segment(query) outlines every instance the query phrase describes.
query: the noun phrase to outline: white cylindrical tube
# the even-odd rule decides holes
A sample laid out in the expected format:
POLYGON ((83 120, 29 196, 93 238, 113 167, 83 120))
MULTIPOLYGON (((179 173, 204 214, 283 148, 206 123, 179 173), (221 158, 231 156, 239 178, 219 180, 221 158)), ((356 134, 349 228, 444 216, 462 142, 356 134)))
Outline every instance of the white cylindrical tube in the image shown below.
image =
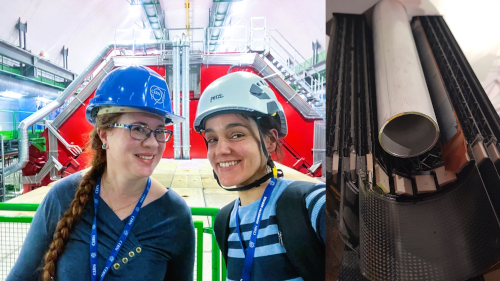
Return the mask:
MULTIPOLYGON (((180 93, 181 89, 180 80, 181 82, 180 65, 181 65, 180 58, 180 50, 181 46, 180 39, 177 35, 173 41, 173 94, 173 104, 174 114, 181 115, 180 93)), ((174 159, 182 159, 181 132, 181 124, 174 124, 174 159)))
POLYGON ((189 82, 190 77, 189 73, 190 69, 190 45, 189 36, 184 36, 182 43, 182 115, 187 120, 182 123, 182 147, 183 159, 190 159, 190 123, 189 92, 189 82))
POLYGON ((439 138, 439 130, 428 89, 425 80, 405 8, 398 0, 381 0, 374 9, 373 18, 374 50, 378 121, 378 139, 383 149, 394 156, 407 158, 417 156, 431 149, 439 138))

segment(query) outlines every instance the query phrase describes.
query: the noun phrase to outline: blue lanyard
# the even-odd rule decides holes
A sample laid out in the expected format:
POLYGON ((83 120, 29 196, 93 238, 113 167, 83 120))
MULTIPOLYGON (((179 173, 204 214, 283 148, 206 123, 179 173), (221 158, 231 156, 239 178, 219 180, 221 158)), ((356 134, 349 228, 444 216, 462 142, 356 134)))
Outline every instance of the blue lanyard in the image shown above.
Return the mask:
MULTIPOLYGON (((122 246, 126 240, 135 221, 143 203, 150 189, 151 181, 148 176, 147 184, 145 189, 141 197, 137 203, 115 246, 112 250, 109 257, 106 262, 106 265, 101 274, 100 279, 102 281, 109 270, 113 262, 122 246)), ((97 281, 97 232, 96 219, 98 210, 98 206, 100 198, 100 193, 101 179, 99 178, 93 195, 94 203, 94 218, 92 226, 91 234, 90 247, 90 266, 92 281, 97 281)))
POLYGON ((240 241, 241 246, 245 255, 243 270, 241 281, 250 281, 250 274, 252 267, 254 258, 256 243, 257 238, 262 215, 276 184, 276 178, 271 178, 271 180, 267 186, 261 199, 259 204, 259 208, 253 225, 248 248, 245 250, 242 243, 243 239, 240 229, 239 215, 238 208, 236 208, 236 228, 240 241))

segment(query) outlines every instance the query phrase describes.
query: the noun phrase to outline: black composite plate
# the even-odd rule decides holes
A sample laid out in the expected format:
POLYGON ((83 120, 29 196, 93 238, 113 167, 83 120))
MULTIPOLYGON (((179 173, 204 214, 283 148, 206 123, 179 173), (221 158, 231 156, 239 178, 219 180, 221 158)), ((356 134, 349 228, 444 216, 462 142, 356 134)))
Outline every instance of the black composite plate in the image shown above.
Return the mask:
POLYGON ((360 269, 362 274, 370 280, 401 280, 442 281, 465 280, 481 274, 500 260, 500 227, 487 195, 477 168, 473 162, 463 170, 455 185, 445 191, 415 202, 397 202, 369 190, 360 190, 360 269))

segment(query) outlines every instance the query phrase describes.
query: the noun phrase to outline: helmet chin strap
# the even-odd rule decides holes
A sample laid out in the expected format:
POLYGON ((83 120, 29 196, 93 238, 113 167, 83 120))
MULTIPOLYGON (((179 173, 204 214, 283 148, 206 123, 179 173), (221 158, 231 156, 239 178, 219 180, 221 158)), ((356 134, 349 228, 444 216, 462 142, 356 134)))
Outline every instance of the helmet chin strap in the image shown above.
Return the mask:
POLYGON ((260 186, 260 185, 268 180, 272 177, 276 178, 283 177, 283 173, 282 170, 277 169, 274 163, 271 159, 272 158, 268 158, 267 165, 267 166, 272 167, 270 172, 265 175, 259 179, 255 180, 254 182, 244 186, 232 188, 226 188, 220 184, 219 178, 218 177, 215 172, 216 171, 213 171, 214 177, 221 188, 225 189, 227 191, 244 191, 252 189, 252 188, 260 186))
MULTIPOLYGON (((213 169, 214 176, 219 186, 227 191, 244 191, 249 190, 260 185, 268 180, 272 177, 277 178, 283 177, 283 173, 282 170, 277 169, 266 148, 262 137, 262 133, 260 127, 260 118, 255 118, 259 132, 259 136, 262 149, 267 159, 266 167, 267 166, 271 167, 271 171, 259 179, 255 180, 254 182, 244 186, 232 188, 226 188, 222 186, 217 175, 213 169)), ((204 138, 204 140, 208 150, 208 144, 204 138)))

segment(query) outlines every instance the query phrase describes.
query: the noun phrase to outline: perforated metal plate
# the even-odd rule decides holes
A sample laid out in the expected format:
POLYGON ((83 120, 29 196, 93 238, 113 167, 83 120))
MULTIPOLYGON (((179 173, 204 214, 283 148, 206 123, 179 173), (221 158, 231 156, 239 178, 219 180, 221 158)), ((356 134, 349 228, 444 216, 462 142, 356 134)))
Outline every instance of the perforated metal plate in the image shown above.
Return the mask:
POLYGON ((348 247, 345 247, 342 258, 342 261, 340 269, 338 281, 365 281, 369 280, 362 276, 359 267, 357 253, 348 247))
POLYGON ((487 195, 475 164, 471 163, 461 175, 455 186, 419 202, 397 202, 372 191, 364 189, 360 192, 360 269, 362 274, 370 280, 404 280, 439 281, 464 280, 481 274, 500 259, 500 227, 487 195))

